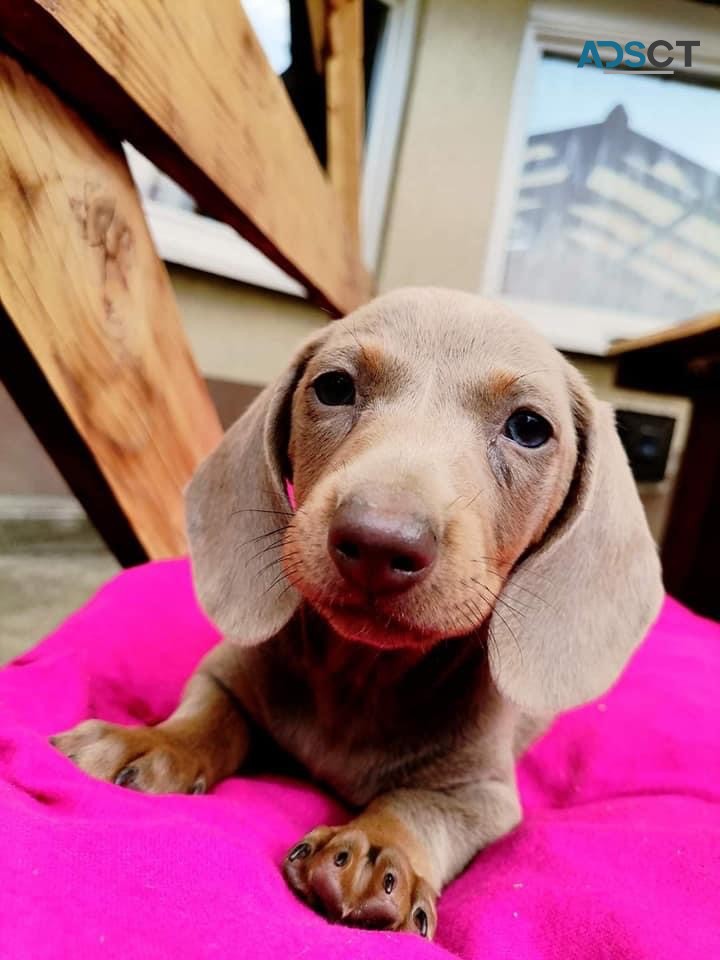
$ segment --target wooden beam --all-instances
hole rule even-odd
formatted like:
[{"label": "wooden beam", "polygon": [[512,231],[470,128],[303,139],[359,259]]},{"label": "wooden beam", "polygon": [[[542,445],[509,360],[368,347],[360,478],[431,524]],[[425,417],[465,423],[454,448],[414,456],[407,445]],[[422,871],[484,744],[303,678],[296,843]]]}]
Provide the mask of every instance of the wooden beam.
[{"label": "wooden beam", "polygon": [[627,342],[625,349],[615,348],[614,353],[617,358],[617,376],[619,385],[659,393],[698,396],[713,390],[720,390],[720,317],[714,314],[680,326],[681,334],[676,337],[674,329],[665,333]]},{"label": "wooden beam", "polygon": [[206,388],[192,360],[165,269],[154,250],[137,194],[120,148],[98,137],[55,95],[8,56],[0,55],[0,329],[0,375],[101,531],[123,562],[174,555],[185,551],[183,489],[199,461],[219,442],[221,427]]},{"label": "wooden beam", "polygon": [[306,6],[310,33],[310,37],[313,50],[313,59],[316,71],[321,75],[324,70],[326,31],[326,0],[306,0]]},{"label": "wooden beam", "polygon": [[81,436],[34,359],[32,353],[0,303],[0,379],[46,451],[110,549],[124,566],[132,566],[146,561],[148,556],[130,522],[118,505],[111,489]]},{"label": "wooden beam", "polygon": [[363,143],[364,109],[363,34],[363,0],[327,0],[327,25],[326,78],[328,169],[330,179],[340,197],[345,218],[350,225],[352,235],[359,248],[359,214]]},{"label": "wooden beam", "polygon": [[715,312],[699,315],[681,323],[675,324],[639,338],[618,341],[609,347],[608,356],[618,356],[652,347],[664,345],[710,333],[720,334],[720,313]]},{"label": "wooden beam", "polygon": [[718,428],[720,421],[720,389],[695,397],[688,437],[676,485],[661,552],[665,584],[667,591],[698,612],[720,620],[720,567],[717,556],[720,539],[720,438]]},{"label": "wooden beam", "polygon": [[720,568],[717,562],[717,545],[720,540],[720,350],[720,314],[704,315],[646,337],[617,344],[611,352],[617,356],[617,381],[619,385],[652,392],[684,395],[693,400],[693,411],[661,550],[665,583],[667,591],[703,615],[720,618]]},{"label": "wooden beam", "polygon": [[79,3],[75,0],[18,0],[0,4],[0,34],[98,125],[133,143],[193,195],[208,213],[229,223],[286,271],[303,283],[321,304],[337,315],[348,311],[369,297],[369,281],[359,256],[356,232],[348,221],[347,209],[319,164],[280,79],[273,72],[238,0],[105,0],[101,3]]}]

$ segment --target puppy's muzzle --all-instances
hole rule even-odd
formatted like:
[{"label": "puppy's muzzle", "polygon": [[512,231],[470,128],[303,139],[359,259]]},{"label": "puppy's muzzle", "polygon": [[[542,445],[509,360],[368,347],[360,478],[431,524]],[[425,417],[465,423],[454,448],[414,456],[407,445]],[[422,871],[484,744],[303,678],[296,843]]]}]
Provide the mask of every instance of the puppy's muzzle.
[{"label": "puppy's muzzle", "polygon": [[420,581],[430,572],[438,553],[437,539],[430,522],[407,496],[393,495],[381,498],[363,499],[352,497],[342,502],[337,509],[331,522],[328,535],[328,551],[339,572],[347,582],[369,594],[386,594],[403,592]]}]

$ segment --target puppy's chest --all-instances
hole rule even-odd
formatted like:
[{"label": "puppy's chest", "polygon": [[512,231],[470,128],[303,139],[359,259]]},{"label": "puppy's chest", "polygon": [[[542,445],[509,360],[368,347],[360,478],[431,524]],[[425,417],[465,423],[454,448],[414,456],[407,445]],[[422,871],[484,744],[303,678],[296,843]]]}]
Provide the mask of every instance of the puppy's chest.
[{"label": "puppy's chest", "polygon": [[263,679],[255,691],[258,696],[258,718],[277,743],[305,766],[314,777],[326,783],[350,803],[362,805],[383,791],[420,782],[429,768],[438,768],[460,739],[467,739],[477,722],[485,675],[483,651],[478,651],[453,669],[455,657],[433,657],[409,664],[402,656],[364,649],[292,648],[279,645],[277,649],[266,649],[262,670],[255,676]]}]

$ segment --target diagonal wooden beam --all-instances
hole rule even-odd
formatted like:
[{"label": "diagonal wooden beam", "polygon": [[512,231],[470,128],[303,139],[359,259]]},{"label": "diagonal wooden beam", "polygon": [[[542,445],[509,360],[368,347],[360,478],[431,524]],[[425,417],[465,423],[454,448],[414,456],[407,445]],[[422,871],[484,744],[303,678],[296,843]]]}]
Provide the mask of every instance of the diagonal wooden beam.
[{"label": "diagonal wooden beam", "polygon": [[0,4],[0,33],[46,78],[103,129],[110,129],[116,137],[128,139],[191,193],[208,213],[231,224],[282,268],[301,281],[322,304],[335,314],[346,312],[368,298],[370,282],[359,257],[356,230],[347,221],[347,208],[318,162],[279,78],[274,74],[238,0],[106,0],[84,4],[74,0],[17,0]]},{"label": "diagonal wooden beam", "polygon": [[355,242],[359,243],[359,215],[363,141],[364,106],[363,55],[363,0],[326,0],[326,74],[328,173],[342,203],[345,218],[350,225]]},{"label": "diagonal wooden beam", "polygon": [[316,71],[320,74],[324,71],[326,28],[326,0],[305,0],[310,31],[310,37],[313,53],[313,59]]},{"label": "diagonal wooden beam", "polygon": [[180,322],[166,270],[154,250],[135,188],[120,148],[98,137],[42,83],[7,55],[0,55],[0,376],[83,504],[123,563],[185,552],[183,489],[197,464],[219,441],[221,428],[206,388],[194,364]]}]

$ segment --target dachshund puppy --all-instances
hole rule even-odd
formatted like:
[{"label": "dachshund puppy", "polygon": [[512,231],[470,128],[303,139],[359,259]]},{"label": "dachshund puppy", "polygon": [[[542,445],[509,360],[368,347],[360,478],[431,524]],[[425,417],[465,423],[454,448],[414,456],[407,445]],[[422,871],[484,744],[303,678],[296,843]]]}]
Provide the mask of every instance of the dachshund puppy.
[{"label": "dachshund puppy", "polygon": [[259,730],[357,810],[343,827],[320,826],[298,841],[283,863],[287,882],[308,904],[336,922],[434,936],[437,894],[479,850],[512,830],[521,819],[514,760],[558,712],[600,695],[613,683],[658,611],[663,590],[658,558],[609,407],[596,401],[578,373],[540,336],[501,305],[441,289],[409,289],[382,296],[342,321],[330,324],[303,346],[284,374],[261,394],[192,479],[187,495],[189,536],[197,595],[226,638],[200,665],[174,715],[154,728],[125,728],[92,720],[52,740],[91,775],[148,793],[202,792],[242,768]]}]

